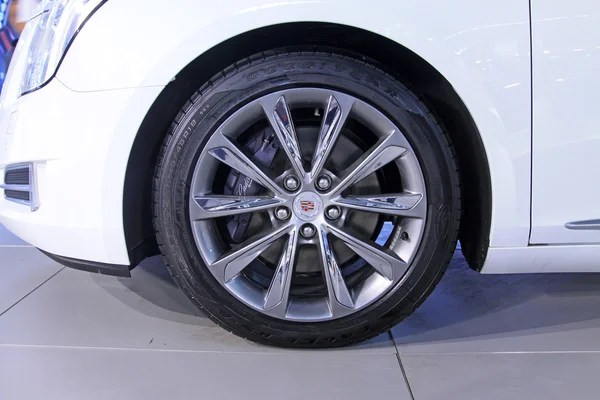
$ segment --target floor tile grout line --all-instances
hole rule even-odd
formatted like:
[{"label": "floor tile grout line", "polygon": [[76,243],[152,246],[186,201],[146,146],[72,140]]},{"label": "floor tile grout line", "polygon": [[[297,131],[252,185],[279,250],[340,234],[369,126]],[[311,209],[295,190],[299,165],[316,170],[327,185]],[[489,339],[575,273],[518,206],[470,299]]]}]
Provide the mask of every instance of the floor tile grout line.
[{"label": "floor tile grout line", "polygon": [[401,371],[408,391],[410,396],[411,400],[415,400],[414,395],[409,382],[406,372],[402,363],[398,348],[392,333],[391,330],[388,333],[392,342],[394,346],[395,352],[396,357]]},{"label": "floor tile grout line", "polygon": [[[234,354],[235,355],[268,355],[279,356],[302,355],[313,355],[316,353],[308,353],[304,351],[293,350],[285,351],[236,351],[220,350],[168,349],[154,348],[132,347],[112,347],[90,346],[74,345],[76,346],[62,345],[24,344],[9,343],[0,343],[0,349],[12,347],[17,348],[48,349],[71,350],[69,349],[79,350],[102,351],[130,351],[135,352],[188,353]],[[324,354],[333,356],[337,355],[357,357],[368,356],[388,356],[389,353],[360,353],[333,352],[319,351],[318,354]]]},{"label": "floor tile grout line", "polygon": [[45,280],[29,292],[4,311],[0,313],[0,317],[1,317],[10,310],[26,298],[43,285],[58,274],[59,273],[67,267],[65,267],[60,268],[60,269]]},{"label": "floor tile grout line", "polygon": [[408,352],[402,353],[406,356],[412,357],[413,356],[440,356],[473,355],[544,355],[542,354],[555,355],[559,355],[563,354],[567,355],[572,354],[600,354],[600,350],[528,350],[526,351],[463,351],[447,352],[439,351],[417,352]]},{"label": "floor tile grout line", "polygon": [[410,396],[411,400],[415,400],[415,398],[411,387],[405,370],[398,352],[396,352],[396,357],[401,370],[402,374]]},{"label": "floor tile grout line", "polygon": [[[283,355],[304,354],[303,350],[289,350],[269,352],[259,351],[243,351],[213,350],[187,349],[167,349],[136,347],[115,347],[87,346],[77,345],[75,346],[61,345],[25,344],[11,343],[0,343],[0,348],[7,347],[34,348],[74,349],[85,350],[104,350],[166,352],[199,353],[239,354],[270,355]],[[564,354],[582,354],[599,355],[600,351],[596,350],[586,351],[578,350],[576,351],[539,351],[517,352],[468,352],[446,353],[404,353],[404,355],[409,357],[416,356],[463,355],[501,355],[536,354],[540,355],[547,354],[551,355]],[[389,353],[365,352],[349,353],[336,351],[328,352],[323,350],[318,353],[335,355],[338,354],[356,356],[389,355]],[[397,350],[395,354],[398,359],[399,355]]]}]

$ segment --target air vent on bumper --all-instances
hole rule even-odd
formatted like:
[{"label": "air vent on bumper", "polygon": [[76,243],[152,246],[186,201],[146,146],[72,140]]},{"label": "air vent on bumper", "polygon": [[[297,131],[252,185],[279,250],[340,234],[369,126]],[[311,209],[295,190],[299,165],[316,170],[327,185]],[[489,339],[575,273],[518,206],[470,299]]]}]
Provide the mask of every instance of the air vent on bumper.
[{"label": "air vent on bumper", "polygon": [[17,164],[9,165],[5,168],[4,179],[4,184],[0,184],[0,189],[4,189],[4,197],[8,200],[17,203],[29,206],[32,211],[36,211],[39,207],[39,203],[37,195],[37,186],[35,174],[35,169],[33,163]]}]

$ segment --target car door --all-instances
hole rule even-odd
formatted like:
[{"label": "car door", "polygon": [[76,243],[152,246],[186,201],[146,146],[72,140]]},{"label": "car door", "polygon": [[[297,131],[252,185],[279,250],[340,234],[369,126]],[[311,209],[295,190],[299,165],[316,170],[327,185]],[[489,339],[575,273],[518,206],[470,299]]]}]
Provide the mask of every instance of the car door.
[{"label": "car door", "polygon": [[531,244],[577,244],[600,243],[600,19],[600,1],[592,0],[550,1],[544,0],[531,0],[533,105],[532,200],[532,227],[530,239]]}]

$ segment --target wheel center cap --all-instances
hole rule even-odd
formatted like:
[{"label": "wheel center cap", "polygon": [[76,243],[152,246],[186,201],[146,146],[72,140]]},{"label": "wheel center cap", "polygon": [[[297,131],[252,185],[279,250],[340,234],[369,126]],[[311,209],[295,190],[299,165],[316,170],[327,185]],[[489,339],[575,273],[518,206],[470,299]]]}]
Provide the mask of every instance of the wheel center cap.
[{"label": "wheel center cap", "polygon": [[293,205],[293,210],[295,215],[300,219],[304,221],[311,221],[315,219],[322,213],[323,209],[323,204],[321,198],[316,193],[312,192],[303,192],[298,195],[294,200]]}]

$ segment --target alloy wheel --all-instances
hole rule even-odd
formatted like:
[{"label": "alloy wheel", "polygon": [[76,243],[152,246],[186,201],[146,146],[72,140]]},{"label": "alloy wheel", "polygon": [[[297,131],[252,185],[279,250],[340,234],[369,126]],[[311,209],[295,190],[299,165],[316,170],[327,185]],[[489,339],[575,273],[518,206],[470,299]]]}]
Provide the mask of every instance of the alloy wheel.
[{"label": "alloy wheel", "polygon": [[[191,181],[189,212],[195,243],[201,256],[214,278],[234,297],[253,309],[272,317],[293,321],[325,321],[350,315],[399,288],[419,247],[427,215],[427,200],[423,174],[413,149],[399,128],[385,115],[363,100],[341,92],[320,88],[293,88],[263,95],[234,111],[213,133],[198,158]],[[249,133],[257,126],[264,126],[272,135],[272,145],[277,148],[283,161],[277,168],[262,165],[243,145],[254,138]],[[223,227],[231,217],[251,213],[253,225],[240,240],[234,242]],[[337,145],[342,141],[359,142],[362,136],[371,138],[360,145],[360,154],[347,162],[335,162],[344,159],[344,147]],[[245,177],[238,191],[227,193],[222,189],[232,171]],[[306,114],[306,109],[311,111],[314,136],[294,121],[297,116]],[[317,253],[318,267],[312,269],[312,281],[304,271],[313,259],[303,255]],[[243,188],[257,182],[262,187],[259,194],[245,195]],[[356,221],[373,221],[373,232],[362,233]],[[395,170],[390,176],[383,170]],[[377,184],[363,186],[369,180]]]}]

